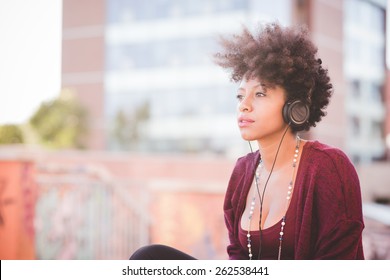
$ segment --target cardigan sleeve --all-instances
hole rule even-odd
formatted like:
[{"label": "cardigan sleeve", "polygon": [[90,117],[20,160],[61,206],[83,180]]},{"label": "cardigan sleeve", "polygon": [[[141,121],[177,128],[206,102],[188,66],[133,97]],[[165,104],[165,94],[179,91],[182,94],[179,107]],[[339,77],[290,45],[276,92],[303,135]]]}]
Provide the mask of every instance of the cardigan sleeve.
[{"label": "cardigan sleeve", "polygon": [[242,157],[237,161],[230,178],[225,196],[224,205],[223,207],[225,223],[227,228],[229,240],[230,241],[227,247],[227,252],[230,260],[235,260],[246,259],[249,257],[247,255],[248,253],[241,245],[238,238],[238,223],[240,219],[240,206],[245,198],[246,198],[244,190],[246,179],[247,157]]},{"label": "cardigan sleeve", "polygon": [[350,161],[344,153],[337,149],[330,149],[326,151],[326,156],[322,158],[322,168],[321,173],[316,181],[316,190],[314,212],[317,216],[318,236],[314,248],[314,254],[313,259],[364,259],[362,244],[362,232],[364,227],[362,209],[360,186],[358,176],[354,167]]},{"label": "cardigan sleeve", "polygon": [[364,259],[362,244],[361,234],[363,229],[363,223],[356,220],[343,220],[336,224],[333,229],[332,229],[321,237],[322,241],[318,243],[316,253],[313,259],[322,259],[345,260],[351,260]]},{"label": "cardigan sleeve", "polygon": [[241,260],[249,258],[245,255],[249,254],[243,250],[242,246],[241,246],[237,237],[234,233],[234,229],[229,225],[228,224],[231,219],[232,218],[228,216],[231,214],[231,210],[227,210],[226,212],[225,210],[225,219],[228,230],[229,240],[230,242],[227,248],[228,255],[230,260]]}]

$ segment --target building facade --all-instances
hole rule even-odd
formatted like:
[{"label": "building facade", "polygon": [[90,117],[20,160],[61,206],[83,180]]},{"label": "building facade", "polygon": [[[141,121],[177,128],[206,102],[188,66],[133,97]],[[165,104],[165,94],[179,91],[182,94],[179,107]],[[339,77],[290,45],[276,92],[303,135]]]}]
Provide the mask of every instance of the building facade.
[{"label": "building facade", "polygon": [[204,150],[225,153],[230,148],[241,144],[235,124],[235,85],[229,82],[227,74],[213,64],[213,53],[217,51],[217,43],[218,35],[225,34],[240,29],[241,23],[250,24],[256,21],[265,21],[278,18],[285,24],[291,24],[290,6],[292,2],[283,0],[275,1],[279,9],[274,9],[266,5],[266,1],[233,0],[223,1],[155,1],[151,2],[110,0],[106,2],[107,8],[105,91],[105,116],[107,128],[107,148],[112,149],[131,149],[164,152],[199,152]]},{"label": "building facade", "polygon": [[298,0],[255,1],[251,0],[203,1],[168,1],[164,0],[142,1],[103,0],[87,1],[64,0],[63,5],[63,61],[62,87],[73,89],[90,112],[90,133],[87,146],[92,149],[131,150],[154,152],[201,152],[205,151],[236,156],[248,150],[247,144],[242,142],[235,124],[235,84],[229,82],[227,74],[212,63],[212,54],[218,50],[218,36],[238,31],[244,23],[254,28],[258,22],[277,20],[283,25],[306,24],[319,48],[319,55],[328,69],[334,86],[334,93],[325,118],[304,137],[314,138],[341,148],[356,162],[368,162],[386,158],[386,126],[386,107],[389,102],[387,98],[385,56],[385,38],[386,0],[348,0],[344,1]]},{"label": "building facade", "polygon": [[63,21],[62,38],[62,74],[61,85],[63,89],[72,91],[81,103],[87,108],[89,121],[88,136],[86,143],[87,147],[91,149],[103,149],[105,145],[104,106],[104,79],[105,57],[104,53],[105,47],[105,1],[101,0],[96,1],[92,0],[75,1],[73,0],[64,0],[62,7],[63,13],[62,17]]},{"label": "building facade", "polygon": [[347,118],[346,140],[348,144],[346,148],[347,152],[355,162],[360,162],[365,163],[386,158],[385,126],[386,120],[386,86],[385,88],[386,78],[385,52],[386,46],[385,28],[386,8],[386,1],[373,1],[349,0],[344,2],[344,74],[347,85],[347,91],[345,111]]}]

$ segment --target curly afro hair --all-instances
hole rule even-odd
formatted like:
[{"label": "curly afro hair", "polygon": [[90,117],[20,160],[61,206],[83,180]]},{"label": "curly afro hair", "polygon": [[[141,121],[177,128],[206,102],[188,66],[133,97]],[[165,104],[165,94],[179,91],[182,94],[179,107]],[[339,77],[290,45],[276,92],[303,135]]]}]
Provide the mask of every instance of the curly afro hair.
[{"label": "curly afro hair", "polygon": [[258,78],[269,86],[280,86],[285,89],[287,101],[301,100],[309,105],[310,111],[310,115],[308,121],[302,126],[298,128],[292,127],[293,132],[301,130],[308,130],[311,126],[315,127],[322,117],[326,115],[325,109],[329,103],[333,88],[329,78],[327,69],[323,69],[321,59],[317,58],[317,47],[311,42],[307,28],[303,27],[282,27],[277,23],[269,23],[252,33],[244,26],[242,32],[234,35],[230,38],[225,37],[221,37],[220,41],[223,51],[216,53],[214,56],[216,64],[231,71],[231,81],[238,82],[245,78]]}]

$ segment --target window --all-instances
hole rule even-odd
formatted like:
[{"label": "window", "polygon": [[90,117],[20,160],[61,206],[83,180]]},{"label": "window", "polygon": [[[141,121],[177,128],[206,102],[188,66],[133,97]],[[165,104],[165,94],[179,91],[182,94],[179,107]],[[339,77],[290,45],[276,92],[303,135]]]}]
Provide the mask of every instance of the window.
[{"label": "window", "polygon": [[150,0],[146,1],[136,0],[107,0],[107,17],[109,22],[112,23],[126,22],[130,20],[134,20],[139,21],[173,17],[185,17],[191,15],[196,15],[225,12],[230,11],[236,11],[242,9],[249,9],[249,0],[212,0],[214,1],[206,0],[189,1],[179,0]]},{"label": "window", "polygon": [[361,128],[360,120],[357,116],[353,116],[352,118],[351,116],[351,125],[352,135],[350,136],[355,137],[359,137]]},{"label": "window", "polygon": [[351,87],[351,94],[355,99],[360,98],[361,95],[360,82],[359,80],[354,80],[350,83]]}]

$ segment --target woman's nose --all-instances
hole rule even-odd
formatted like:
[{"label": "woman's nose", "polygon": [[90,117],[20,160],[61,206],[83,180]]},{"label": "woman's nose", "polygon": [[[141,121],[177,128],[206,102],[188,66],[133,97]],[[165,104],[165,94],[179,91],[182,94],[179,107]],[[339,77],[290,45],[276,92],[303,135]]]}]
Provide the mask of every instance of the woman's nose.
[{"label": "woman's nose", "polygon": [[239,104],[239,111],[242,112],[246,112],[251,111],[252,107],[251,105],[251,101],[249,97],[247,96],[246,98],[245,96]]}]

